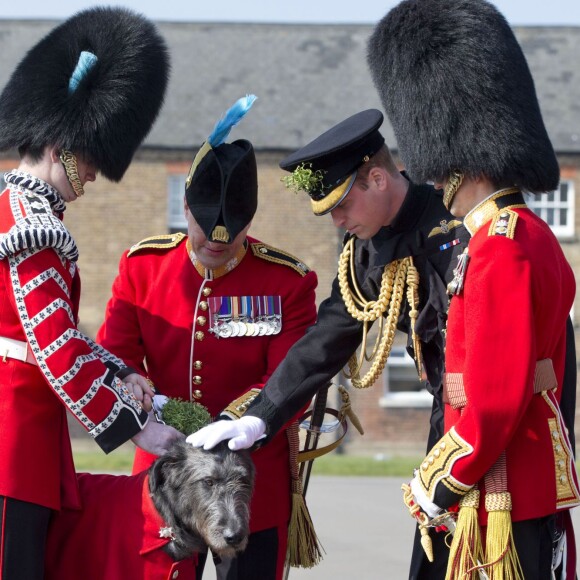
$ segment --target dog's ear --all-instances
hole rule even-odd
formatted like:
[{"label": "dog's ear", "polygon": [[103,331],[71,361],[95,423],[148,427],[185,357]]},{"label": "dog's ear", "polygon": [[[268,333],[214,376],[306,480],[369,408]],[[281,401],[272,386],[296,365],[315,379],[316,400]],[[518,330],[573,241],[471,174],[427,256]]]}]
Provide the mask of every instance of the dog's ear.
[{"label": "dog's ear", "polygon": [[190,446],[184,442],[178,441],[170,447],[170,449],[163,455],[157,458],[149,469],[149,487],[152,492],[164,485],[166,478],[167,466],[184,460],[187,449]]}]

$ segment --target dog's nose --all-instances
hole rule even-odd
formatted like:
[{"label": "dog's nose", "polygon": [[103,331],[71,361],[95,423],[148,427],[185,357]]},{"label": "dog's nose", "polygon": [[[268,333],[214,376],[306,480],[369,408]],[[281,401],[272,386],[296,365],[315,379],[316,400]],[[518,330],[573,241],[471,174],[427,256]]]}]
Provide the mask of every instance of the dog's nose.
[{"label": "dog's nose", "polygon": [[229,530],[224,533],[224,538],[226,542],[229,546],[237,546],[242,542],[244,538],[244,534],[240,531],[233,531]]}]

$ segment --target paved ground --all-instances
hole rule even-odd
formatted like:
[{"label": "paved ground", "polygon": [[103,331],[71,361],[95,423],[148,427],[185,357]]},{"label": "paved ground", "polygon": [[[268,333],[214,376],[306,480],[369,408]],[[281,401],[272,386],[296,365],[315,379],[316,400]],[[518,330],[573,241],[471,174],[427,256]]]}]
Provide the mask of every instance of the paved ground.
[{"label": "paved ground", "polygon": [[[402,504],[400,487],[402,480],[397,478],[331,477],[315,476],[311,479],[308,494],[310,510],[320,539],[326,551],[325,559],[314,569],[291,569],[289,580],[341,580],[349,578],[364,580],[403,580],[407,578],[414,528],[414,524]],[[580,535],[580,509],[575,509],[573,515],[577,534]],[[215,571],[208,569],[203,580],[215,580]]]}]

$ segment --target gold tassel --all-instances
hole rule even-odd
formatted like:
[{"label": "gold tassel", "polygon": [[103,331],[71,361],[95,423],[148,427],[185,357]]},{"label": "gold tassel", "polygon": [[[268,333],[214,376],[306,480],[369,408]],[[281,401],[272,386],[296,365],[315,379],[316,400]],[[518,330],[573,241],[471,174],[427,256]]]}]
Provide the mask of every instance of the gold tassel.
[{"label": "gold tassel", "polygon": [[517,552],[514,545],[511,518],[511,496],[509,492],[502,492],[498,493],[487,493],[485,507],[489,514],[488,519],[486,539],[486,571],[490,580],[524,580],[523,573]]},{"label": "gold tassel", "polygon": [[322,555],[323,549],[315,532],[313,523],[302,492],[302,483],[298,480],[294,480],[292,484],[292,503],[291,516],[288,531],[288,542],[287,561],[290,567],[312,568],[322,561]]},{"label": "gold tassel", "polygon": [[478,488],[473,488],[459,501],[459,512],[456,527],[451,545],[447,570],[445,580],[477,580],[479,576],[476,568],[483,560],[483,549],[481,539],[481,533],[478,521],[478,513],[480,494]]}]

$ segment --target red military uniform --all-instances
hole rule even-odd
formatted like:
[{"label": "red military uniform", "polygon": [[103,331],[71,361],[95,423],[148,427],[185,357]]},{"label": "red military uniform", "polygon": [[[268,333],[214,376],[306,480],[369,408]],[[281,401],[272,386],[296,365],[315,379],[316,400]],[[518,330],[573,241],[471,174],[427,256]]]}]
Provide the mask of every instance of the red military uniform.
[{"label": "red military uniform", "polygon": [[[315,299],[316,275],[291,256],[249,238],[235,258],[219,270],[207,271],[198,264],[195,268],[184,234],[147,239],[134,247],[122,257],[118,276],[113,284],[113,295],[107,307],[105,322],[98,334],[99,342],[123,359],[126,364],[147,374],[163,395],[201,402],[214,417],[236,398],[253,388],[261,388],[292,346],[316,319]],[[290,512],[290,481],[289,449],[286,434],[283,430],[273,441],[252,455],[256,466],[256,484],[251,510],[251,532],[286,525]],[[209,329],[224,328],[228,321],[245,320],[251,324],[243,336],[220,337]],[[154,460],[153,456],[137,450],[134,471],[145,469]],[[271,318],[262,335],[258,335],[255,325],[260,318]]]},{"label": "red military uniform", "polygon": [[[509,490],[512,499],[511,518],[516,521],[542,517],[580,504],[580,496],[572,452],[559,409],[566,348],[566,321],[575,297],[574,275],[549,227],[528,208],[518,190],[514,188],[494,193],[467,214],[464,223],[472,235],[468,248],[469,261],[463,273],[457,272],[456,280],[464,288],[451,299],[448,322],[446,361],[446,391],[445,426],[447,433],[433,448],[418,471],[420,483],[430,500],[439,506],[447,507],[477,483],[483,495]],[[487,523],[486,509],[479,509],[480,523]]]},{"label": "red military uniform", "polygon": [[[62,510],[51,519],[47,543],[45,567],[45,580],[80,579],[87,580],[169,580],[183,576],[195,580],[195,557],[175,562],[162,548],[170,541],[161,531],[167,526],[158,513],[150,496],[147,471],[135,476],[122,476],[82,473],[78,475],[79,486],[83,510]],[[117,514],[115,518],[110,517],[111,513]]]},{"label": "red military uniform", "polygon": [[[80,295],[80,279],[76,264],[77,250],[74,241],[56,214],[64,209],[60,196],[49,184],[17,171],[5,175],[8,186],[0,195],[0,272],[2,280],[0,295],[0,344],[2,348],[0,364],[1,404],[3,410],[0,414],[0,455],[3,467],[0,471],[0,494],[55,509],[78,505],[78,493],[66,418],[67,407],[105,451],[110,451],[137,433],[147,421],[147,415],[114,375],[124,364],[80,332],[77,327],[77,315]],[[20,361],[15,357],[20,347],[25,354]]]}]

